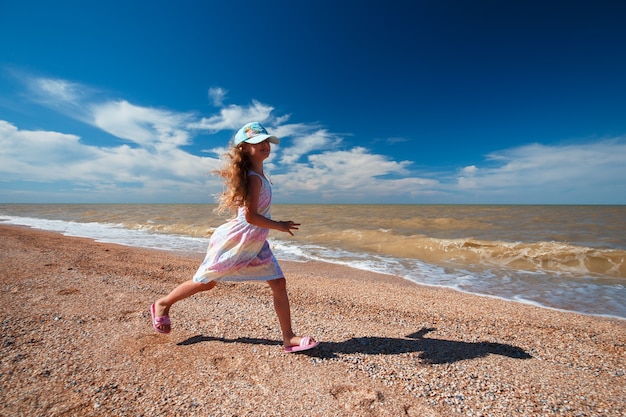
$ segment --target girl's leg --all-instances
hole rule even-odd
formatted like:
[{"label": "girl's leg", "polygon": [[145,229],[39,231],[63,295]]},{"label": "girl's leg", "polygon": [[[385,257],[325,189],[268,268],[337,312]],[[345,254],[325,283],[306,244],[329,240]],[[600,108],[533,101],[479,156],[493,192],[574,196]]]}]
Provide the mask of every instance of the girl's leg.
[{"label": "girl's leg", "polygon": [[[173,304],[181,300],[189,297],[199,292],[209,290],[216,286],[216,281],[211,281],[207,283],[195,282],[192,279],[179,285],[166,296],[160,299],[155,302],[155,316],[168,316],[170,308]],[[164,331],[168,331],[170,326],[166,325],[159,325],[158,327]]]},{"label": "girl's leg", "polygon": [[292,327],[290,311],[290,306],[286,286],[286,282],[285,278],[278,279],[267,281],[273,293],[274,306],[279,322],[283,337],[284,347],[299,345],[301,338],[296,336],[293,332]]}]

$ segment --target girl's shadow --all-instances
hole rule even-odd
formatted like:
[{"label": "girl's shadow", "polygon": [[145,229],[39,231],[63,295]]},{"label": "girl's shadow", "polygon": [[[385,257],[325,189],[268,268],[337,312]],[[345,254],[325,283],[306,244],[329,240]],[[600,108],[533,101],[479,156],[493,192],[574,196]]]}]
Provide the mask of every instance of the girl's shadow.
[{"label": "girl's shadow", "polygon": [[434,331],[434,328],[422,328],[422,329],[403,338],[373,337],[363,337],[350,339],[343,342],[322,343],[318,355],[313,352],[311,355],[327,358],[335,358],[337,353],[350,354],[358,353],[376,355],[386,355],[419,352],[418,357],[427,363],[434,364],[452,363],[457,361],[482,357],[492,353],[517,359],[528,359],[533,357],[521,348],[507,344],[484,342],[466,342],[423,337],[428,333]]},{"label": "girl's shadow", "polygon": [[[518,359],[529,359],[533,357],[521,348],[507,344],[484,342],[465,342],[423,337],[428,333],[434,331],[434,328],[422,328],[422,329],[403,338],[375,337],[364,337],[354,338],[341,342],[321,342],[318,348],[308,351],[300,352],[309,356],[321,358],[338,358],[337,354],[353,354],[386,355],[419,352],[419,358],[428,363],[433,364],[451,363],[462,360],[484,357],[491,353]],[[241,343],[271,345],[281,345],[281,342],[265,339],[244,338],[230,339],[198,335],[177,344],[180,345],[188,345],[206,341],[221,341],[225,343]]]}]

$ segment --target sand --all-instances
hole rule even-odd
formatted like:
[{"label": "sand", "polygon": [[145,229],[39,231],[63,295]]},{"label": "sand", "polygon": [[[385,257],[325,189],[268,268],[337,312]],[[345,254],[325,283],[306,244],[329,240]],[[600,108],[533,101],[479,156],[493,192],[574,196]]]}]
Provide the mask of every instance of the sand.
[{"label": "sand", "polygon": [[416,285],[399,278],[319,263],[281,263],[287,277],[295,331],[312,335],[323,342],[316,350],[297,354],[284,354],[269,289],[265,283],[219,284],[214,290],[191,297],[172,307],[173,330],[168,336],[155,333],[150,324],[149,306],[153,301],[193,275],[202,256],[137,249],[2,224],[0,231],[1,329],[0,416],[506,416],[626,416],[626,321],[561,312],[443,289]]}]

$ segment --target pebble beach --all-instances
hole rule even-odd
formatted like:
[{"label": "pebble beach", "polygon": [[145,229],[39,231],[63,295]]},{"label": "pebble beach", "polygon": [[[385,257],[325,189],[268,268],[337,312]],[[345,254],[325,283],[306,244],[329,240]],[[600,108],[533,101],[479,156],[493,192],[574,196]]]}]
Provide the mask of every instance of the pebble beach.
[{"label": "pebble beach", "polygon": [[264,283],[219,283],[214,290],[194,296],[175,305],[171,311],[172,333],[165,335],[155,333],[150,323],[149,304],[192,276],[203,257],[96,242],[23,227],[0,225],[0,277],[3,312],[1,319],[0,416],[500,416],[626,416],[626,321],[559,311],[494,298],[477,296],[442,288],[417,285],[400,278],[323,263],[280,262],[287,279],[295,332],[312,336],[322,342],[317,349],[295,354],[284,353],[269,287]]}]

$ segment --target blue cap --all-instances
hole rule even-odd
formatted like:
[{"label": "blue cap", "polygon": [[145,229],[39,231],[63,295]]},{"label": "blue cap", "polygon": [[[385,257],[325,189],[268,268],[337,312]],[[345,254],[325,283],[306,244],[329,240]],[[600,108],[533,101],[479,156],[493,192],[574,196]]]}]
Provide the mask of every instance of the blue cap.
[{"label": "blue cap", "polygon": [[235,134],[234,141],[234,146],[238,145],[243,142],[253,144],[257,144],[267,140],[272,143],[279,144],[280,140],[275,136],[269,135],[265,128],[258,122],[250,122],[245,125]]}]

